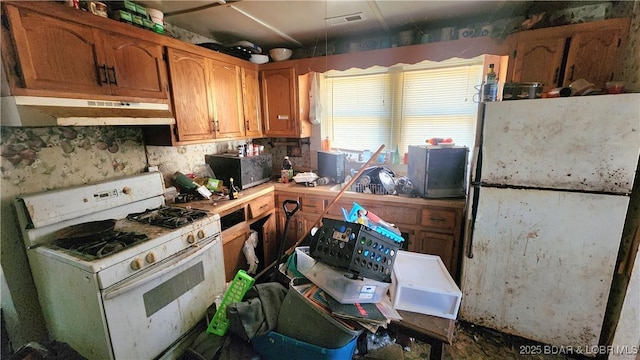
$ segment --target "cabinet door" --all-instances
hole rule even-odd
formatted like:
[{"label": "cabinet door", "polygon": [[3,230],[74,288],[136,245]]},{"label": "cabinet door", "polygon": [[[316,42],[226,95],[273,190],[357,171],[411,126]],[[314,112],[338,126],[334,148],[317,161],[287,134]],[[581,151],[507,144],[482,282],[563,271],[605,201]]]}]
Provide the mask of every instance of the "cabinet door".
[{"label": "cabinet door", "polygon": [[269,265],[276,260],[279,243],[277,236],[276,216],[274,212],[265,222],[262,227],[263,243],[263,248],[264,264],[261,264],[265,267]]},{"label": "cabinet door", "polygon": [[595,31],[578,33],[572,36],[569,51],[567,58],[567,68],[563,82],[565,86],[578,79],[583,78],[594,84],[596,88],[604,89],[606,82],[614,79],[614,70],[618,57],[621,40],[621,29],[606,29]]},{"label": "cabinet door", "polygon": [[295,72],[294,68],[280,69],[266,70],[262,71],[263,111],[264,109],[265,125],[264,134],[267,136],[296,137],[296,108],[294,100],[296,86],[295,83]]},{"label": "cabinet door", "polygon": [[245,135],[248,137],[261,137],[262,135],[259,86],[258,71],[250,69],[242,68],[241,70],[242,78],[243,110],[245,126]]},{"label": "cabinet door", "polygon": [[223,245],[223,250],[226,282],[229,282],[233,280],[238,270],[242,269],[247,270],[248,266],[246,259],[242,250],[245,242],[249,236],[249,228],[245,223],[226,230],[222,233]]},{"label": "cabinet door", "polygon": [[549,38],[527,39],[520,39],[518,43],[514,68],[513,82],[540,82],[544,84],[544,90],[546,91],[558,86],[563,54],[566,40],[565,37],[553,37]]},{"label": "cabinet door", "polygon": [[6,5],[6,9],[15,43],[16,51],[21,68],[25,88],[32,89],[71,93],[80,93],[85,95],[102,94],[109,94],[110,90],[104,73],[100,67],[104,62],[104,55],[98,39],[91,27],[86,26],[53,18],[24,9],[20,9]]},{"label": "cabinet door", "polygon": [[174,114],[176,118],[177,134],[178,141],[202,140],[214,138],[213,124],[210,112],[207,81],[207,69],[204,57],[173,49],[168,49],[169,68],[171,79],[171,86]]},{"label": "cabinet door", "polygon": [[434,255],[438,255],[442,260],[444,264],[447,268],[453,279],[456,279],[457,273],[457,260],[456,255],[454,252],[454,236],[450,234],[444,234],[426,231],[416,231],[414,239],[410,239],[408,251]]},{"label": "cabinet door", "polygon": [[208,85],[210,100],[213,107],[213,118],[216,134],[216,138],[231,138],[244,136],[244,123],[242,113],[242,99],[240,77],[240,69],[238,66],[211,59],[207,59],[209,71],[208,72]]},{"label": "cabinet door", "polygon": [[112,95],[147,98],[168,99],[167,89],[166,68],[162,56],[162,46],[160,45],[113,33],[108,33],[103,36],[103,43],[107,56],[107,72],[111,86]]}]

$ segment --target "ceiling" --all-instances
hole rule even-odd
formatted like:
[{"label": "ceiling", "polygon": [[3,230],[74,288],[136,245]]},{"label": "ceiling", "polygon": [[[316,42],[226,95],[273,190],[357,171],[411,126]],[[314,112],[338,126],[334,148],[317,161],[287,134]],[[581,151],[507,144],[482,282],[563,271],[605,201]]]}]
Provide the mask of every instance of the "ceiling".
[{"label": "ceiling", "polygon": [[[145,6],[161,10],[165,15],[165,22],[213,39],[223,44],[228,45],[241,40],[247,40],[267,50],[274,47],[304,48],[341,38],[358,37],[384,34],[391,35],[405,29],[423,29],[438,26],[456,25],[465,26],[457,22],[471,20],[481,22],[488,22],[507,17],[524,14],[531,1],[502,0],[473,1],[451,0],[446,1],[412,0],[289,0],[282,1],[264,0],[219,0],[183,1],[148,0],[139,2]],[[344,15],[355,15],[363,19],[332,26],[324,19],[333,18],[336,22],[344,21]]]}]

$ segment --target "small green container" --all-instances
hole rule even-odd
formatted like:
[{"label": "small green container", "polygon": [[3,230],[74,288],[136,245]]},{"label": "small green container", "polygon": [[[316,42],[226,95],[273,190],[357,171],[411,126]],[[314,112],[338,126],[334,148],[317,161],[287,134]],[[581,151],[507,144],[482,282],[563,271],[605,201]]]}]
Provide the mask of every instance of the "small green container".
[{"label": "small green container", "polygon": [[139,4],[136,4],[136,10],[137,14],[141,16],[144,19],[148,19],[149,17],[148,15],[145,7]]},{"label": "small green container", "polygon": [[123,1],[125,9],[130,10],[128,11],[136,12],[137,10],[137,6],[134,2],[126,0]]},{"label": "small green container", "polygon": [[153,31],[157,33],[162,34],[164,33],[164,29],[163,24],[154,23],[153,26]]},{"label": "small green container", "polygon": [[117,10],[112,12],[112,15],[113,19],[117,20],[124,23],[131,24],[132,24],[132,14],[128,12],[125,10]]},{"label": "small green container", "polygon": [[149,30],[153,30],[154,25],[153,21],[150,20],[145,18],[144,20],[143,18],[143,25],[145,29]]},{"label": "small green container", "polygon": [[144,25],[142,17],[139,15],[132,15],[132,21],[134,25],[142,28]]}]

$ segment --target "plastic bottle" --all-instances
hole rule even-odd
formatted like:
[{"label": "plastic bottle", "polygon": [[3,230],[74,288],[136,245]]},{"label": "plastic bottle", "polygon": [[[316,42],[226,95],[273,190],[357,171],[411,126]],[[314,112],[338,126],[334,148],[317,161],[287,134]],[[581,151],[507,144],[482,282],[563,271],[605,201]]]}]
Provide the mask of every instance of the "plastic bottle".
[{"label": "plastic bottle", "polygon": [[238,197],[239,192],[238,188],[234,185],[234,179],[232,178],[230,178],[229,194],[229,198],[230,200],[237,199]]},{"label": "plastic bottle", "polygon": [[283,162],[281,169],[281,174],[282,182],[285,183],[289,182],[289,180],[293,178],[293,167],[291,162],[288,156],[285,156]]},{"label": "plastic bottle", "polygon": [[483,101],[496,101],[497,99],[498,82],[497,75],[494,69],[495,64],[489,64],[489,69],[487,73],[484,88]]},{"label": "plastic bottle", "polygon": [[331,149],[331,141],[328,136],[322,141],[322,147],[321,147],[323,151],[330,151]]},{"label": "plastic bottle", "polygon": [[396,149],[393,155],[393,164],[400,164],[400,155],[398,146],[396,146]]}]

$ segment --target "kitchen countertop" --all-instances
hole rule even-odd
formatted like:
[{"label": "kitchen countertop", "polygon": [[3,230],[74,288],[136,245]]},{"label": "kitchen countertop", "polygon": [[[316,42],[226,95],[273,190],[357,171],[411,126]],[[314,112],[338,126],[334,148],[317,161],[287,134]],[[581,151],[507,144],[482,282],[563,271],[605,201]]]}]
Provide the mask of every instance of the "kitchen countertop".
[{"label": "kitchen countertop", "polygon": [[[214,194],[212,200],[202,200],[192,201],[188,203],[177,203],[172,205],[184,207],[190,207],[200,209],[219,214],[223,216],[243,206],[248,202],[274,191],[295,193],[321,196],[332,198],[339,193],[339,186],[335,185],[331,186],[324,186],[308,187],[300,184],[292,183],[269,182],[240,191],[238,199],[230,200],[226,198],[217,199],[217,195]],[[344,191],[341,199],[351,199],[356,200],[367,199],[382,203],[398,203],[434,206],[456,208],[463,208],[466,202],[464,198],[430,199],[405,197],[403,196],[366,194],[348,191]],[[275,207],[279,207],[278,203]]]}]

